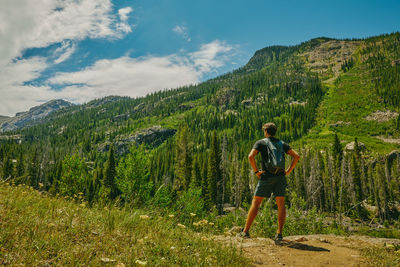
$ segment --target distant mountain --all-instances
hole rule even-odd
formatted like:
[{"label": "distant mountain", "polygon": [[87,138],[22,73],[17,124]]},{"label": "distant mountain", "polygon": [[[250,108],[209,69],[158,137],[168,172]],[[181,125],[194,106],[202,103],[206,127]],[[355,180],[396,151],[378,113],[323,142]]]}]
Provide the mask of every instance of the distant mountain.
[{"label": "distant mountain", "polygon": [[0,132],[4,132],[9,131],[20,129],[26,126],[32,125],[39,122],[53,112],[61,109],[67,107],[75,105],[67,101],[60,99],[52,100],[41,105],[33,107],[28,111],[24,112],[19,112],[13,117],[0,116]]}]

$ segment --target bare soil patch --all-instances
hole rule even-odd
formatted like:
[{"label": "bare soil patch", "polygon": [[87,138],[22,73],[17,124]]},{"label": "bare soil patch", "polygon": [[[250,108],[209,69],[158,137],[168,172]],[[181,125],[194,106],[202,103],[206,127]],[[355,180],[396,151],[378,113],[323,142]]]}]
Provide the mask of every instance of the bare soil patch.
[{"label": "bare soil patch", "polygon": [[258,266],[347,266],[368,266],[367,260],[361,256],[359,249],[364,247],[373,246],[381,246],[386,243],[400,244],[400,240],[394,239],[374,238],[363,236],[353,236],[347,237],[331,235],[305,235],[303,236],[292,236],[284,237],[283,241],[279,243],[275,243],[272,239],[266,238],[254,238],[246,239],[230,236],[214,236],[216,241],[237,246],[253,265]]},{"label": "bare soil patch", "polygon": [[371,121],[383,122],[388,121],[392,119],[396,119],[399,114],[396,112],[388,110],[382,111],[379,110],[367,116],[365,119]]}]

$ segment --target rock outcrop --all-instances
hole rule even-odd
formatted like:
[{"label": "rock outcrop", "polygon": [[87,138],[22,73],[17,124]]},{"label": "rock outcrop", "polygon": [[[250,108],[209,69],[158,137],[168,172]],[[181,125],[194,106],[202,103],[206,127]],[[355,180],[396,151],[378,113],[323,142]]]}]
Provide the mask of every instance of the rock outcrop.
[{"label": "rock outcrop", "polygon": [[[355,142],[354,141],[349,143],[348,143],[345,148],[345,150],[351,151],[355,150],[354,149]],[[361,142],[358,142],[358,146],[360,150],[365,150],[366,148],[365,144]]]},{"label": "rock outcrop", "polygon": [[73,104],[61,99],[52,100],[41,105],[33,107],[28,111],[24,112],[18,112],[15,117],[13,117],[0,121],[0,132],[10,131],[19,129],[33,124],[39,122],[53,112],[63,108],[73,106]]},{"label": "rock outcrop", "polygon": [[393,111],[387,110],[381,111],[379,110],[375,112],[364,118],[369,121],[385,122],[397,118],[399,114],[398,113]]},{"label": "rock outcrop", "polygon": [[[129,151],[129,147],[133,144],[139,145],[143,143],[152,147],[156,147],[160,145],[167,139],[172,136],[176,133],[176,129],[163,128],[157,125],[139,131],[132,135],[126,136],[121,136],[117,138],[114,144],[116,153],[121,155],[125,154]],[[98,149],[100,152],[104,152],[108,151],[110,146],[110,142],[99,145]]]}]

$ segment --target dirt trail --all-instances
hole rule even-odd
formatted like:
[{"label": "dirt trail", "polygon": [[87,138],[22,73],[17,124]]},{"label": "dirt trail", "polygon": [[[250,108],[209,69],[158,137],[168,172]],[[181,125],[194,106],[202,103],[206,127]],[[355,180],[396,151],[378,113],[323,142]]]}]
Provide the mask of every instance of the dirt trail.
[{"label": "dirt trail", "polygon": [[266,238],[256,238],[246,239],[230,236],[214,236],[215,240],[228,244],[236,245],[243,252],[246,257],[250,259],[255,266],[327,266],[368,266],[366,261],[360,254],[358,248],[375,245],[382,245],[385,243],[394,243],[399,244],[400,240],[393,239],[375,238],[360,236],[354,236],[346,237],[331,235],[307,235],[303,236],[294,236],[284,237],[284,239],[280,244],[276,244],[273,240]]}]

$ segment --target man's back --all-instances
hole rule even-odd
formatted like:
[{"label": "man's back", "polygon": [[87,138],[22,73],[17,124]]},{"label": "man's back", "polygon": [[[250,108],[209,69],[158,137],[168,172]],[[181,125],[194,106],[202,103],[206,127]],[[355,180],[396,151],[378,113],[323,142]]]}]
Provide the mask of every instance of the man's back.
[{"label": "man's back", "polygon": [[[285,158],[283,152],[287,154],[290,149],[291,151],[291,147],[286,143],[285,142],[274,137],[269,137],[258,140],[254,145],[253,148],[254,149],[261,153],[262,161],[262,170],[266,172],[261,177],[262,180],[267,178],[270,177],[280,176],[285,175],[284,170],[285,162]],[[272,152],[269,145],[269,142],[278,149],[278,153],[282,153],[282,158],[283,170],[278,172],[273,173],[275,172],[270,168],[271,162],[271,157],[273,157]]]}]

